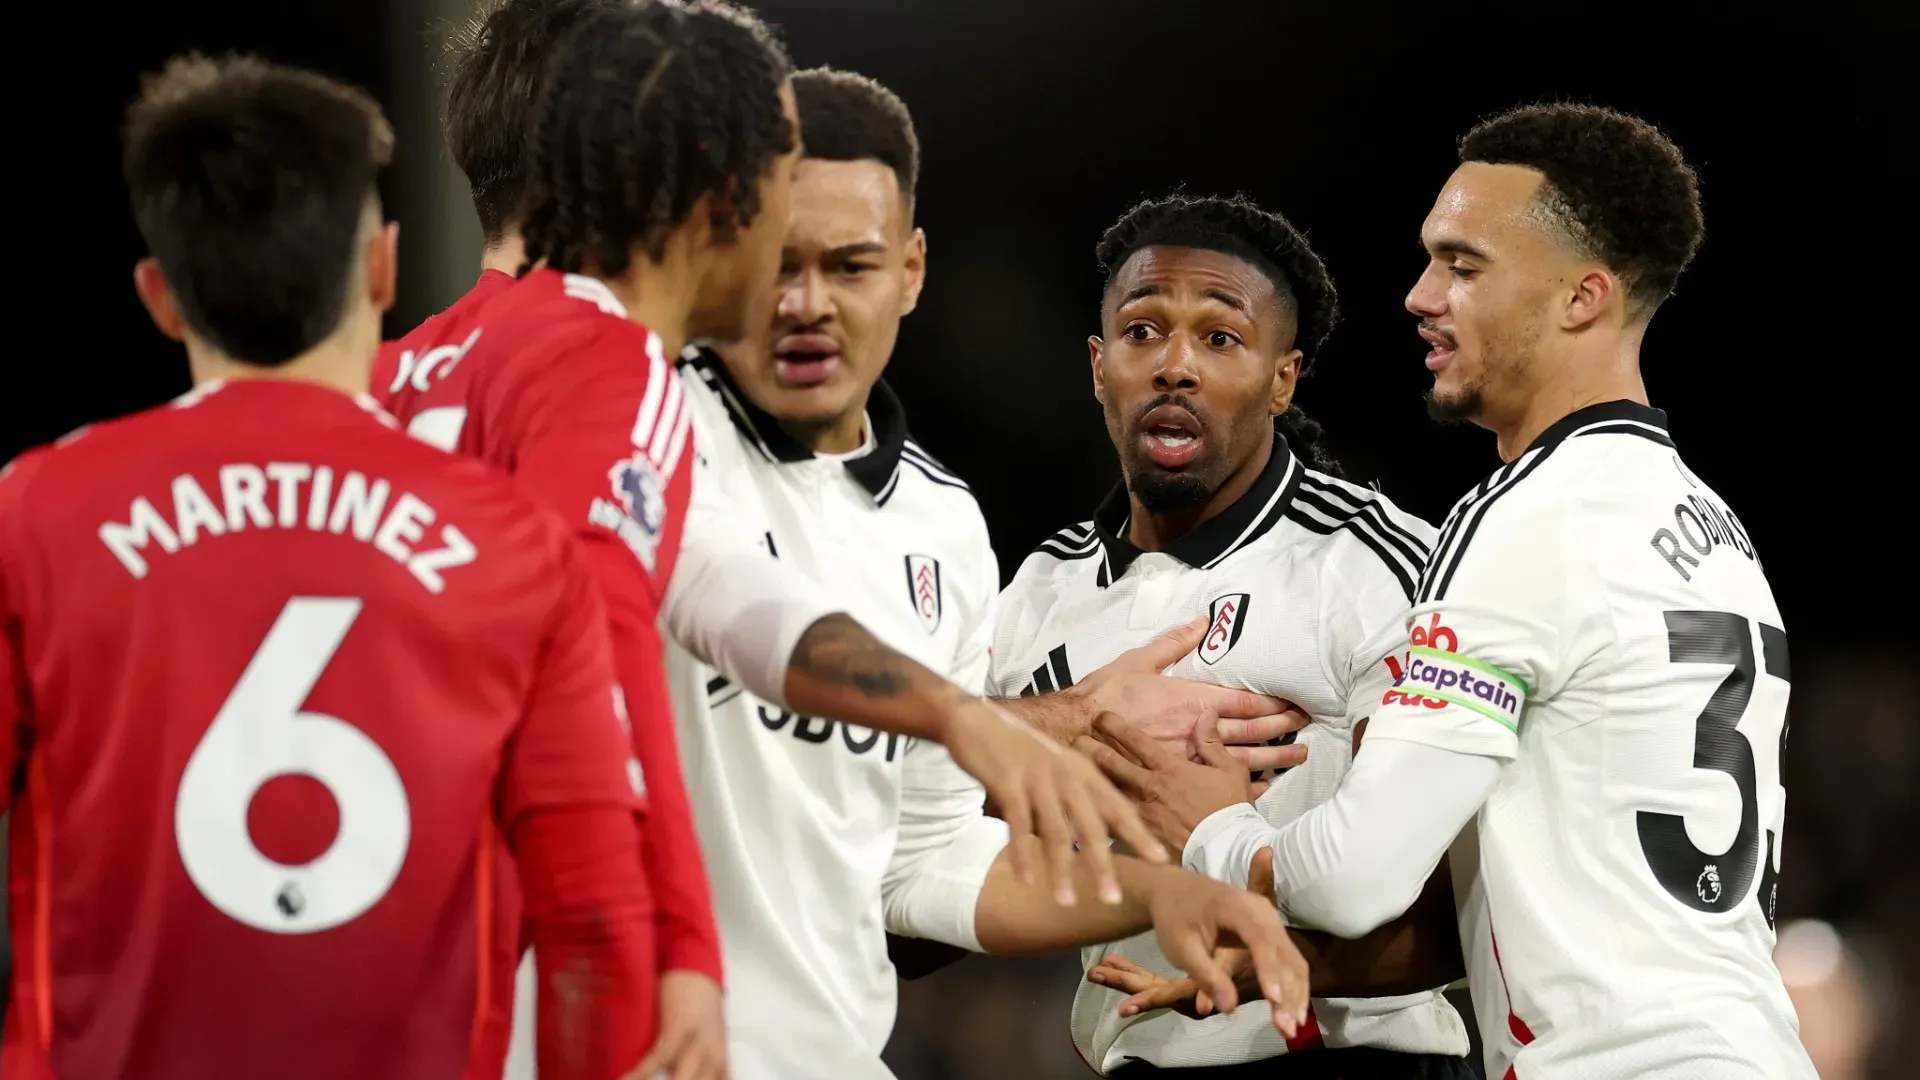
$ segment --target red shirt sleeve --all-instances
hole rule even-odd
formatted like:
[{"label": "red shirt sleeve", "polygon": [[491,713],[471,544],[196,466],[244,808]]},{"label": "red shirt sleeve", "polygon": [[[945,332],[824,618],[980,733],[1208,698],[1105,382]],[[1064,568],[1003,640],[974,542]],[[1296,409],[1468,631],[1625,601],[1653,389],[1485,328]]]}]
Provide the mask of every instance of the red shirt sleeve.
[{"label": "red shirt sleeve", "polygon": [[582,559],[572,543],[557,535],[562,582],[523,718],[507,751],[500,814],[509,833],[524,814],[557,807],[610,806],[636,816],[642,808],[640,767],[635,761],[624,714],[617,703],[611,643],[603,604]]},{"label": "red shirt sleeve", "polygon": [[535,1042],[539,1077],[569,1080],[609,1080],[626,1075],[649,1049],[657,1033],[657,1016],[654,926],[646,917],[645,884],[639,865],[630,857],[636,840],[633,815],[609,806],[536,809],[522,816],[508,836],[521,874],[526,927],[534,952],[538,983]]},{"label": "red shirt sleeve", "polygon": [[[642,825],[645,866],[656,909],[662,970],[693,970],[720,979],[720,950],[706,877],[682,775],[656,619],[678,549],[691,489],[693,438],[679,380],[662,358],[635,342],[612,342],[604,335],[579,349],[539,387],[541,398],[516,442],[512,472],[524,492],[555,507],[574,528],[607,608],[617,675],[631,718],[634,745],[643,771],[648,809]],[[640,328],[624,324],[617,329],[644,336]]]}]

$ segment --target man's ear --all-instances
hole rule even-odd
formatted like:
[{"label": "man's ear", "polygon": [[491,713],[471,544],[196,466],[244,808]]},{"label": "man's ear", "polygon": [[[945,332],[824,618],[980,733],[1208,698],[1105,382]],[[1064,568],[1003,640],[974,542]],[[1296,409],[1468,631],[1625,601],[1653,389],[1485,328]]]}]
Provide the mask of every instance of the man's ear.
[{"label": "man's ear", "polygon": [[903,316],[915,310],[920,295],[924,286],[927,264],[927,240],[923,230],[916,227],[906,244],[904,262],[905,286],[902,311]]},{"label": "man's ear", "polygon": [[1273,380],[1270,398],[1270,415],[1277,416],[1286,412],[1296,391],[1303,353],[1298,349],[1293,349],[1279,358]]},{"label": "man's ear", "polygon": [[370,302],[377,311],[384,313],[392,309],[397,293],[397,247],[399,226],[397,222],[386,222],[370,236],[364,253]]},{"label": "man's ear", "polygon": [[134,270],[134,284],[138,295],[157,329],[167,338],[176,342],[184,341],[186,328],[169,284],[156,258],[150,256],[137,261]]},{"label": "man's ear", "polygon": [[1101,363],[1104,346],[1103,339],[1097,335],[1089,335],[1088,342],[1095,400],[1104,405],[1105,397],[1104,377]]}]

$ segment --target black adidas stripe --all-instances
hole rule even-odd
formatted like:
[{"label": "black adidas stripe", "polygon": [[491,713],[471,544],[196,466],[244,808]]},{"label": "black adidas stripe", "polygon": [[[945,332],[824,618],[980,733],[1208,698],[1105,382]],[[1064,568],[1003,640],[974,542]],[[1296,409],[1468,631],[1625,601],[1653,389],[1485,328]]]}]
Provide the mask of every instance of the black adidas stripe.
[{"label": "black adidas stripe", "polygon": [[1356,511],[1367,515],[1384,530],[1388,539],[1398,538],[1396,545],[1419,565],[1423,565],[1431,553],[1426,543],[1395,521],[1377,492],[1357,492],[1308,472],[1302,479],[1303,488],[1344,502]]},{"label": "black adidas stripe", "polygon": [[[1490,507],[1506,493],[1512,490],[1551,455],[1552,445],[1536,451],[1529,460],[1525,455],[1507,468],[1507,480],[1490,488],[1487,493],[1464,511],[1456,523],[1457,539],[1451,551],[1430,565],[1428,579],[1419,602],[1443,601],[1448,588],[1474,535]],[[1440,571],[1436,574],[1431,573],[1436,567]]]},{"label": "black adidas stripe", "polygon": [[1642,438],[1668,448],[1675,448],[1675,443],[1666,433],[1650,425],[1632,421],[1609,421],[1575,431],[1570,437],[1597,434],[1624,434]]},{"label": "black adidas stripe", "polygon": [[964,491],[971,491],[964,481],[936,472],[927,465],[914,457],[903,453],[901,459],[903,463],[913,467],[934,484],[951,487]]},{"label": "black adidas stripe", "polygon": [[[1360,516],[1349,514],[1342,521],[1339,515],[1322,510],[1337,519],[1332,522],[1322,521],[1296,506],[1288,508],[1287,518],[1308,530],[1321,535],[1330,535],[1343,529],[1348,530],[1375,553],[1396,578],[1410,602],[1413,598],[1417,580],[1404,559],[1388,548],[1373,530],[1363,525]],[[1308,497],[1303,494],[1296,501],[1306,501]]]},{"label": "black adidas stripe", "polygon": [[1432,553],[1422,573],[1416,599],[1423,602],[1427,599],[1441,568],[1454,549],[1454,544],[1463,521],[1477,501],[1486,496],[1488,491],[1503,484],[1518,462],[1503,466],[1485,478],[1455,504],[1444,523]]},{"label": "black adidas stripe", "polygon": [[[1327,535],[1339,528],[1349,528],[1386,561],[1406,586],[1411,600],[1414,583],[1424,568],[1430,554],[1425,544],[1395,527],[1389,529],[1383,508],[1373,501],[1355,499],[1346,492],[1329,492],[1322,486],[1312,486],[1310,477],[1295,498],[1295,512],[1289,516],[1314,531]],[[1308,517],[1300,507],[1310,508],[1331,521],[1331,525]],[[1329,495],[1351,499],[1362,504],[1356,507],[1337,503]]]},{"label": "black adidas stripe", "polygon": [[955,482],[964,484],[960,477],[910,439],[904,442],[902,449],[902,456],[924,466],[927,471],[939,474]]}]

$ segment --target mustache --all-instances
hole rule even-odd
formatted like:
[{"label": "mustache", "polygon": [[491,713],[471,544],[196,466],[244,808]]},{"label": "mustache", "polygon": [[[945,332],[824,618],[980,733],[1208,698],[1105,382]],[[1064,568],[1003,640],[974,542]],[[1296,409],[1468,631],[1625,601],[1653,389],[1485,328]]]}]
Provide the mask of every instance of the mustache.
[{"label": "mustache", "polygon": [[1419,326],[1420,330],[1436,335],[1446,341],[1450,347],[1457,347],[1457,341],[1452,331],[1439,327],[1435,321],[1430,319],[1421,319]]},{"label": "mustache", "polygon": [[1136,409],[1132,419],[1132,426],[1137,429],[1143,424],[1146,417],[1155,410],[1167,405],[1172,405],[1183,409],[1193,417],[1203,435],[1211,427],[1207,415],[1193,400],[1183,394],[1161,394],[1151,399]]}]

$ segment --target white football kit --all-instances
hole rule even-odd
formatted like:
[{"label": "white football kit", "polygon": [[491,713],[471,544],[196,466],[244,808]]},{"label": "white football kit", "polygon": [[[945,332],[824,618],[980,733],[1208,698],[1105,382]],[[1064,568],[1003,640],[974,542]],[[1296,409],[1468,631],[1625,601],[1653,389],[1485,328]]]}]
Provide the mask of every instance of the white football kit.
[{"label": "white football kit", "polygon": [[[1407,608],[1436,531],[1376,493],[1305,467],[1276,433],[1271,459],[1252,488],[1230,507],[1159,552],[1142,552],[1126,540],[1127,494],[1117,488],[1090,521],[1057,532],[1028,557],[1003,595],[993,653],[993,686],[1001,697],[1066,689],[1076,678],[1206,612],[1213,622],[1197,649],[1168,670],[1171,675],[1283,697],[1302,706],[1315,719],[1298,737],[1310,750],[1306,764],[1282,772],[1259,801],[1256,816],[1279,825],[1331,795],[1350,762],[1352,725],[1371,711],[1395,677],[1388,661],[1404,646]],[[1122,1019],[1117,1011],[1124,994],[1083,982],[1078,988],[1070,1024],[1081,1057],[1103,1074],[1132,1060],[1173,1068],[1257,1061],[1300,1049],[1362,1045],[1397,1051],[1464,1056],[1470,1048],[1464,1023],[1438,990],[1403,997],[1313,1001],[1308,1026],[1291,1042],[1279,1034],[1262,1008],[1192,1021],[1169,1011]],[[1180,977],[1148,933],[1082,951],[1085,967],[1114,952],[1161,974]]]},{"label": "white football kit", "polygon": [[[880,1058],[895,1018],[898,982],[886,950],[885,930],[978,950],[973,911],[989,867],[1008,840],[1004,823],[983,815],[984,791],[940,746],[829,719],[798,715],[732,681],[677,642],[669,644],[668,664],[686,779],[707,864],[723,946],[731,1074],[738,1080],[857,1080],[890,1076]],[[696,424],[696,504],[721,500],[727,523],[760,544],[766,564],[785,563],[827,589],[833,601],[885,643],[971,691],[985,686],[999,577],[984,520],[968,487],[911,441],[897,397],[881,382],[869,401],[866,447],[851,455],[815,456],[734,387],[718,357],[691,351],[681,370]],[[706,603],[708,593],[675,572],[664,613],[670,628],[688,620],[685,608]]]},{"label": "white football kit", "polygon": [[[1560,421],[1458,503],[1446,523],[1413,607],[1403,677],[1373,717],[1356,766],[1334,800],[1279,832],[1247,842],[1275,844],[1276,898],[1294,914],[1349,910],[1382,895],[1405,897],[1421,860],[1430,868],[1460,822],[1469,822],[1451,854],[1463,943],[1490,1076],[1531,1080],[1813,1080],[1795,1015],[1771,956],[1785,794],[1781,783],[1789,673],[1785,629],[1750,539],[1736,515],[1677,456],[1661,411],[1622,401],[1587,407]],[[1366,853],[1398,844],[1423,849],[1390,880]],[[1388,831],[1389,807],[1413,798],[1430,811],[1418,829]]]}]

